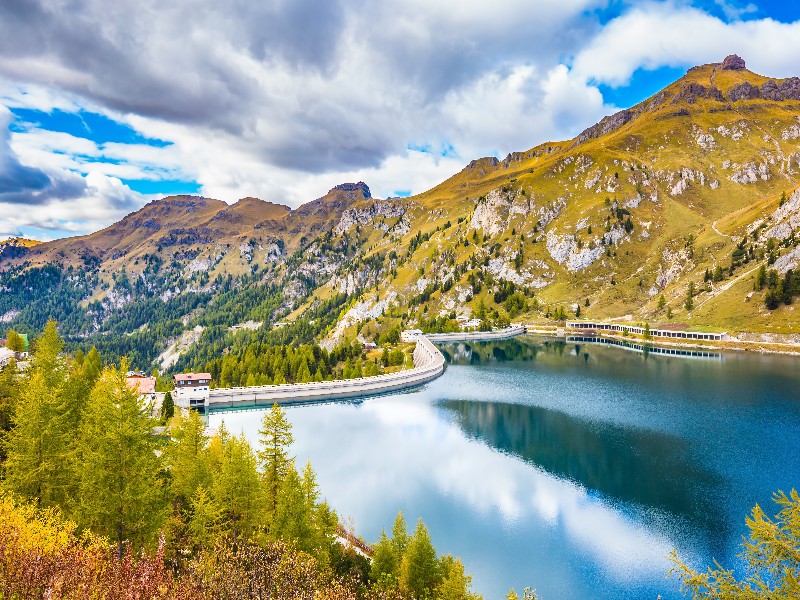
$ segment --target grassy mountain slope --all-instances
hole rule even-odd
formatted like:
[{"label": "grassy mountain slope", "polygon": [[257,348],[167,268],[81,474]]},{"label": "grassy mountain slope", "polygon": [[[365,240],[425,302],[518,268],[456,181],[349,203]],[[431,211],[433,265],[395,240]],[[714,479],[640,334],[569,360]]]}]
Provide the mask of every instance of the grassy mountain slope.
[{"label": "grassy mountain slope", "polygon": [[[753,282],[746,279],[723,290],[732,280],[757,264],[767,240],[749,240],[755,256],[729,274],[733,253],[752,224],[776,211],[783,193],[791,194],[799,183],[797,80],[774,81],[743,70],[722,70],[719,64],[693,68],[685,77],[636,107],[608,118],[566,143],[546,144],[503,160],[482,159],[427,193],[410,200],[418,206],[411,221],[411,232],[430,231],[450,220],[454,227],[435,233],[426,250],[418,251],[386,287],[386,294],[408,299],[425,270],[441,282],[452,276],[452,265],[471,259],[468,271],[478,262],[482,271],[525,287],[534,287],[542,304],[590,304],[589,315],[603,317],[630,315],[638,319],[665,320],[666,309],[656,310],[662,293],[678,321],[724,327],[790,332],[796,325],[790,306],[769,313],[760,301],[745,302]],[[465,274],[446,293],[434,292],[429,310],[465,310]],[[735,98],[763,87],[789,90],[788,99]],[[708,293],[702,276],[719,265],[726,269],[725,281],[713,282]],[[701,291],[695,302],[701,310],[687,311],[683,306],[690,281]],[[522,249],[521,268],[515,268],[514,257]],[[477,245],[473,238],[475,229],[480,232]]]},{"label": "grassy mountain slope", "polygon": [[[101,232],[0,254],[0,283],[12,292],[0,297],[0,318],[19,327],[40,327],[54,297],[66,299],[57,306],[68,337],[85,342],[120,340],[110,351],[132,352],[145,363],[182,333],[200,327],[203,343],[218,353],[242,339],[305,340],[324,337],[331,342],[359,333],[369,338],[387,330],[460,314],[541,322],[580,310],[583,316],[683,323],[733,331],[792,333],[799,331],[792,304],[769,310],[764,306],[765,291],[753,291],[754,278],[762,264],[783,273],[800,265],[800,191],[800,79],[775,80],[750,72],[734,59],[693,68],[683,78],[636,106],[608,117],[571,140],[547,143],[500,159],[480,158],[433,189],[408,199],[374,199],[365,184],[344,184],[295,210],[248,197],[230,206],[217,200],[182,196],[155,201]],[[272,328],[277,321],[295,323],[279,333]],[[691,285],[696,291],[691,303],[685,302]]]}]

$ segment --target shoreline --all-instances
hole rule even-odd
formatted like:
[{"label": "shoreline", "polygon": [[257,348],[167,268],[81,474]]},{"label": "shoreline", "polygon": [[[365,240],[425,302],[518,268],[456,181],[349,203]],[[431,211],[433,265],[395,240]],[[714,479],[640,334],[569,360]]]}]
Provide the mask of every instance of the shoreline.
[{"label": "shoreline", "polygon": [[[642,336],[632,335],[626,336],[604,332],[596,332],[596,336],[615,340],[668,347],[713,350],[724,350],[765,354],[773,354],[800,357],[800,344],[794,344],[740,340],[726,340],[719,342],[710,341],[696,342],[684,341],[678,342],[671,338],[651,338],[646,340]],[[585,335],[587,333],[559,328],[546,329],[533,326],[526,326],[527,334],[541,335],[549,337],[564,337],[568,335]]]},{"label": "shoreline", "polygon": [[[195,407],[202,407],[205,412],[219,410],[269,406],[275,403],[280,405],[303,404],[341,400],[348,400],[396,392],[421,386],[441,376],[445,370],[446,360],[433,342],[481,341],[498,340],[525,334],[525,326],[516,325],[500,330],[485,332],[465,332],[446,334],[426,334],[412,330],[403,332],[403,341],[416,341],[413,357],[415,367],[394,372],[345,380],[224,388],[211,388],[201,402],[195,402]],[[193,405],[190,399],[189,408]]]}]

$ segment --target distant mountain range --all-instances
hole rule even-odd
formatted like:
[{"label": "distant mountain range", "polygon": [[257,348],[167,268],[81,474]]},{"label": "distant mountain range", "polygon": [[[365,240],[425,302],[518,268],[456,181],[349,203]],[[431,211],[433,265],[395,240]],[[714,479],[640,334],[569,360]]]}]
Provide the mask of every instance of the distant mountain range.
[{"label": "distant mountain range", "polygon": [[[331,341],[346,336],[372,336],[391,327],[480,312],[488,317],[543,321],[560,310],[600,318],[623,317],[654,323],[673,321],[739,331],[790,333],[798,331],[792,304],[769,310],[753,284],[761,264],[782,276],[800,262],[800,78],[770,79],[747,70],[743,60],[733,55],[722,62],[692,68],[682,78],[645,101],[604,119],[571,140],[545,143],[523,152],[474,160],[459,173],[429,191],[409,198],[376,199],[364,183],[344,184],[295,210],[249,197],[232,204],[191,195],[156,200],[99,233],[35,245],[21,240],[0,245],[0,320],[23,329],[40,328],[49,311],[61,321],[68,338],[90,342],[124,334],[136,340],[158,324],[129,316],[163,305],[153,316],[173,324],[147,342],[160,352],[183,331],[225,325],[213,340],[220,350],[242,331],[279,322],[322,319],[314,310],[338,297],[318,335]],[[240,311],[229,309],[241,293]],[[151,360],[153,352],[141,354],[140,361]]]}]

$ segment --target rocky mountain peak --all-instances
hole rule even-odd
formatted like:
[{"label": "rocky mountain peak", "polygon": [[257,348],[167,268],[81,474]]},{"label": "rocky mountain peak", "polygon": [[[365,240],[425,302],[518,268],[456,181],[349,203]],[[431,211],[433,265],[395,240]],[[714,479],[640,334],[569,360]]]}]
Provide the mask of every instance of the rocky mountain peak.
[{"label": "rocky mountain peak", "polygon": [[356,183],[344,183],[337,185],[329,191],[329,194],[336,192],[336,191],[353,192],[361,191],[365,199],[366,198],[371,198],[371,193],[369,187],[365,183],[360,181]]},{"label": "rocky mountain peak", "polygon": [[723,61],[721,65],[721,70],[742,70],[746,69],[746,63],[742,58],[735,54],[726,57]]}]

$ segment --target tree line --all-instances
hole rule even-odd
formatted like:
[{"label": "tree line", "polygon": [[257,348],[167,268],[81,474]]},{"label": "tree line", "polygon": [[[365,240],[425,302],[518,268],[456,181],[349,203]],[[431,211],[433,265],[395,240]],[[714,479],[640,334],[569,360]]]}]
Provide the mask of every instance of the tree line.
[{"label": "tree line", "polygon": [[368,359],[360,343],[345,341],[329,351],[315,344],[307,344],[295,346],[255,343],[237,353],[230,352],[208,362],[201,368],[211,374],[212,381],[219,387],[231,387],[316,382],[372,376],[385,372],[390,368],[412,363],[412,359],[400,348],[385,348],[379,357]]},{"label": "tree line", "polygon": [[791,269],[787,270],[782,278],[775,269],[771,269],[767,270],[763,264],[757,272],[754,286],[755,290],[760,291],[766,288],[766,292],[764,298],[764,302],[767,308],[771,310],[775,310],[782,304],[789,305],[792,303],[795,296],[800,295],[800,273],[796,273]]}]

